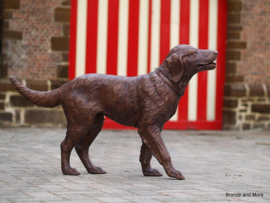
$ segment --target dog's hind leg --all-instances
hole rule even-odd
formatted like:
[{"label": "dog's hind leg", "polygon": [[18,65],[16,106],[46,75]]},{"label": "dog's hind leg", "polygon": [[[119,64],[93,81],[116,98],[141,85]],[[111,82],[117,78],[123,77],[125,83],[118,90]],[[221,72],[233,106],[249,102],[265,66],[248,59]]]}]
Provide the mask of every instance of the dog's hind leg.
[{"label": "dog's hind leg", "polygon": [[73,148],[86,134],[89,130],[89,127],[79,126],[81,125],[68,124],[65,140],[61,143],[61,166],[63,174],[68,175],[80,175],[80,174],[75,168],[71,168],[70,163],[70,155]]},{"label": "dog's hind leg", "polygon": [[145,177],[146,176],[162,176],[162,174],[156,169],[151,168],[151,164],[150,163],[152,156],[152,152],[151,150],[146,144],[142,143],[141,150],[140,159],[139,159],[141,163],[142,171]]},{"label": "dog's hind leg", "polygon": [[160,130],[159,130],[158,126],[152,125],[150,126],[140,126],[139,129],[139,133],[144,143],[145,144],[150,148],[153,154],[161,165],[163,166],[168,176],[182,180],[184,180],[185,179],[181,172],[175,169],[172,164],[170,155],[166,147],[160,134]]},{"label": "dog's hind leg", "polygon": [[88,172],[88,173],[95,174],[104,174],[107,172],[102,169],[103,168],[97,167],[91,162],[91,161],[89,157],[89,152],[88,154],[89,148],[90,146],[97,136],[101,130],[103,125],[104,120],[104,116],[102,114],[98,114],[98,116],[97,114],[90,130],[86,135],[75,147],[77,153]]}]

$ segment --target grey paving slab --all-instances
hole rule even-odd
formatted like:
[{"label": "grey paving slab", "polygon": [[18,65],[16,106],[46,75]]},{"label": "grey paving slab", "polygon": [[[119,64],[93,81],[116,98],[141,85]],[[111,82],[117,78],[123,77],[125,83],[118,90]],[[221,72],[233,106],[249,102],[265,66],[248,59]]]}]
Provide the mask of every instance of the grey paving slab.
[{"label": "grey paving slab", "polygon": [[[186,180],[180,181],[168,177],[157,161],[153,157],[151,165],[163,173],[163,177],[144,177],[141,172],[139,157],[141,142],[136,131],[102,131],[90,149],[90,156],[93,162],[108,172],[104,175],[89,175],[73,150],[71,158],[71,165],[81,172],[80,176],[63,176],[60,167],[60,144],[65,135],[65,129],[49,128],[7,128],[0,130],[0,202],[138,202],[205,202],[270,202],[270,132],[262,131],[233,132],[223,131],[165,131],[161,134],[170,152],[174,166],[185,174]],[[241,194],[241,196],[226,196],[226,193],[231,194]],[[253,193],[264,195],[259,197],[252,196]],[[251,194],[251,196],[243,197],[243,194]]]}]

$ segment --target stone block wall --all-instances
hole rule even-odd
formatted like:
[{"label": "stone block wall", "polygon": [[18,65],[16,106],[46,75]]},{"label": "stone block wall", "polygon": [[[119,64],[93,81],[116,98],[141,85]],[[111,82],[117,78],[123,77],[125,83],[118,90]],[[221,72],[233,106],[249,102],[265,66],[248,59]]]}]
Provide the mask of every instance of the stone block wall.
[{"label": "stone block wall", "polygon": [[270,45],[270,20],[270,0],[264,0],[256,1],[252,0],[228,0],[227,45],[226,73],[223,115],[223,125],[224,129],[239,130],[243,130],[261,128],[270,130],[270,77],[270,53],[269,49]]},{"label": "stone block wall", "polygon": [[224,129],[244,130],[260,128],[263,129],[270,129],[270,86],[262,85],[244,85],[236,84],[234,85],[226,85],[225,87],[223,119],[224,123]]},{"label": "stone block wall", "polygon": [[[44,108],[38,107],[32,104],[25,99],[19,94],[8,80],[0,80],[0,125],[7,126],[30,126],[34,127],[45,126],[54,126],[61,127],[66,126],[66,120],[61,106],[52,109],[48,108]],[[64,82],[51,80],[37,80],[39,81],[31,80],[25,80],[25,79],[21,81],[26,87],[40,91],[49,91],[57,88],[63,85]]]}]

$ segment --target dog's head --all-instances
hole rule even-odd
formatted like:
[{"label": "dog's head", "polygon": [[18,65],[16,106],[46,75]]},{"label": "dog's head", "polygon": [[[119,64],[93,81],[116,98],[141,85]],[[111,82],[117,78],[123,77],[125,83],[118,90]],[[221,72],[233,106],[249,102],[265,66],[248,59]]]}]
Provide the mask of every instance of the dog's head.
[{"label": "dog's head", "polygon": [[180,79],[184,76],[190,79],[192,76],[199,72],[207,70],[211,70],[215,69],[216,65],[215,61],[219,52],[212,50],[204,50],[198,49],[189,45],[178,45],[171,49],[171,50],[164,61],[161,65],[161,67],[163,71],[169,75],[166,75],[176,83],[180,81]]}]

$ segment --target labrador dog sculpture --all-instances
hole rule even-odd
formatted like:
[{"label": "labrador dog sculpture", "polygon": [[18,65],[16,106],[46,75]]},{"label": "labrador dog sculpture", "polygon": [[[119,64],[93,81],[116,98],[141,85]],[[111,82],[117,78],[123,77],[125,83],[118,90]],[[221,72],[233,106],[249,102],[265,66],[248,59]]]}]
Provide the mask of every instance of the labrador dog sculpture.
[{"label": "labrador dog sculpture", "polygon": [[10,77],[12,83],[20,94],[32,103],[38,106],[47,107],[51,108],[62,104],[63,109],[67,120],[67,130],[65,139],[61,144],[61,165],[63,174],[70,175],[81,175],[78,171],[70,166],[70,156],[71,152],[74,147],[78,155],[88,172],[92,174],[102,174],[107,173],[101,168],[96,166],[91,162],[88,152],[90,146],[102,128],[105,116],[123,125],[130,126],[138,128],[138,132],[142,140],[140,159],[142,171],[145,176],[163,176],[158,170],[151,168],[150,161],[153,155],[164,168],[168,176],[182,180],[185,179],[181,172],[175,169],[172,164],[170,155],[161,137],[161,132],[165,122],[169,120],[175,113],[180,99],[183,95],[186,87],[192,76],[201,71],[211,70],[216,67],[215,61],[217,57],[217,51],[209,50],[200,50],[188,45],[178,45],[171,50],[164,61],[155,72],[135,77],[129,77],[98,74],[88,74],[75,78],[59,88],[48,92],[41,92],[32,90],[25,87],[14,78]]}]

